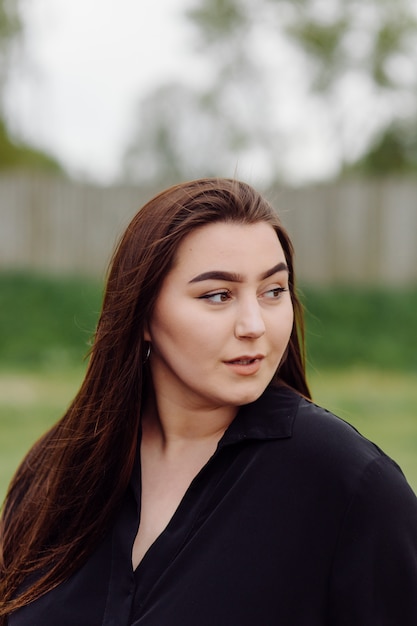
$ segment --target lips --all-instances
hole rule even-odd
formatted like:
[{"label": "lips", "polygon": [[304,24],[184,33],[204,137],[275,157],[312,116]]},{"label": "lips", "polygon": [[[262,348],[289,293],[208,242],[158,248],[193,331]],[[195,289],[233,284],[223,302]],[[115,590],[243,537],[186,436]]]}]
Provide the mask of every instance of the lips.
[{"label": "lips", "polygon": [[226,361],[226,363],[239,365],[248,365],[257,361],[259,361],[264,358],[263,355],[259,355],[251,356],[244,355],[228,361]]},{"label": "lips", "polygon": [[251,363],[255,362],[257,359],[240,359],[238,360],[231,361],[229,362],[233,364],[244,365],[248,365]]},{"label": "lips", "polygon": [[243,355],[225,362],[226,367],[237,376],[242,377],[240,376],[246,377],[254,375],[258,373],[261,368],[261,364],[264,358],[263,355]]}]

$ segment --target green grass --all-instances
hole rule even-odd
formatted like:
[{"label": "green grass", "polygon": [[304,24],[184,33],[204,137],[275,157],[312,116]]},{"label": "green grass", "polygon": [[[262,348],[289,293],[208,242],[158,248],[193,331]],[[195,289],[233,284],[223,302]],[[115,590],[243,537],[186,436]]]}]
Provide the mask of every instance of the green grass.
[{"label": "green grass", "polygon": [[336,368],[369,367],[379,369],[417,372],[417,342],[416,335],[417,315],[417,288],[391,289],[340,286],[320,289],[306,288],[302,290],[303,300],[306,310],[306,337],[309,359],[313,367],[329,367]]},{"label": "green grass", "polygon": [[[310,378],[314,399],[354,425],[361,433],[374,441],[400,464],[412,487],[417,493],[417,375],[412,373],[384,372],[372,370],[327,371],[313,373]],[[81,382],[84,369],[78,368],[59,372],[37,373],[30,372],[0,373],[0,499],[4,496],[8,482],[21,459],[31,444],[61,416],[75,394]]]},{"label": "green grass", "polygon": [[98,282],[77,277],[59,277],[34,275],[23,273],[6,273],[0,275],[0,369],[18,368],[38,370],[42,368],[47,370],[78,365],[87,351],[90,339],[94,331],[101,305],[102,287]]},{"label": "green grass", "polygon": [[346,371],[325,371],[313,374],[310,378],[314,400],[352,424],[364,435],[376,443],[390,456],[399,463],[415,492],[417,493],[417,373],[406,373],[359,369]]},{"label": "green grass", "polygon": [[0,427],[1,431],[0,444],[0,499],[2,500],[6,489],[11,477],[24,455],[32,444],[56,421],[60,418],[76,393],[81,382],[84,370],[79,368],[72,370],[66,370],[45,373],[19,372],[0,373]]}]

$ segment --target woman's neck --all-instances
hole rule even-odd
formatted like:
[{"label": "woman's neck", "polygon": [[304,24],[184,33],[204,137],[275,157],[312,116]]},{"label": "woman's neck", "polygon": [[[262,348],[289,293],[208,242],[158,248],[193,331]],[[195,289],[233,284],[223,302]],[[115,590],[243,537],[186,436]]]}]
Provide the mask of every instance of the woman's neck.
[{"label": "woman's neck", "polygon": [[152,396],[146,404],[142,419],[142,440],[151,440],[156,443],[164,450],[182,449],[190,445],[210,445],[213,441],[218,442],[234,418],[237,412],[237,407],[188,407],[180,406],[166,398]]}]

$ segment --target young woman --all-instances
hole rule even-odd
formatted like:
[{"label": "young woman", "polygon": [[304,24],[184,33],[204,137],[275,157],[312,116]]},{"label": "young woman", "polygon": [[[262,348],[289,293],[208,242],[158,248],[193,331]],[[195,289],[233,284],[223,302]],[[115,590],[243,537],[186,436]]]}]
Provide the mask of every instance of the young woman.
[{"label": "young woman", "polygon": [[311,402],[304,369],[302,315],[295,288],[292,245],[277,216],[265,199],[243,182],[209,178],[179,185],[159,194],[139,211],[128,227],[114,256],[87,373],[79,392],[66,414],[31,450],[14,476],[4,507],[1,530],[0,615],[8,626],[335,626],[415,626],[417,622],[417,501],[398,467],[386,455],[347,424]]}]

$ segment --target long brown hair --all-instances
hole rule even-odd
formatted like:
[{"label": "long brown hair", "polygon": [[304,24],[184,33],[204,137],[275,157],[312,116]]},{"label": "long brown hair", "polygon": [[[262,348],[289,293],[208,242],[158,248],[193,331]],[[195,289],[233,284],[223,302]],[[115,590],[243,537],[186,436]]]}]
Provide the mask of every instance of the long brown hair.
[{"label": "long brown hair", "polygon": [[[180,243],[194,229],[214,222],[271,223],[283,248],[289,270],[290,288],[294,310],[294,323],[285,359],[274,377],[310,398],[305,376],[302,310],[295,289],[292,244],[277,215],[268,202],[248,184],[229,179],[203,179],[175,186],[157,195],[136,214],[122,237],[111,262],[102,310],[96,331],[86,375],[79,392],[61,420],[34,445],[18,469],[8,491],[1,524],[0,581],[0,615],[4,616],[52,589],[80,567],[109,529],[129,482],[136,453],[141,407],[149,386],[145,356],[144,325],[150,317],[163,281],[172,266]],[[22,586],[30,575],[34,576],[34,584]]]}]

